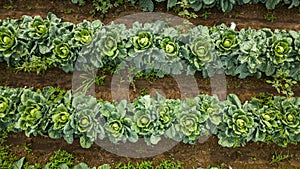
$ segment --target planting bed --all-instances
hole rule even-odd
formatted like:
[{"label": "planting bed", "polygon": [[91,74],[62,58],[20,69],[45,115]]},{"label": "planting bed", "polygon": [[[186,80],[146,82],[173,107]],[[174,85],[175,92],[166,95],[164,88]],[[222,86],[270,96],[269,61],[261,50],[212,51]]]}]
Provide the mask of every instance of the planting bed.
[{"label": "planting bed", "polygon": [[[299,143],[291,144],[284,148],[279,146],[274,143],[250,142],[243,146],[233,147],[223,147],[219,145],[217,136],[211,135],[209,138],[203,137],[193,145],[187,144],[181,142],[177,144],[171,149],[154,156],[145,158],[132,158],[119,156],[109,152],[102,148],[109,144],[107,138],[101,147],[96,144],[87,149],[81,147],[78,138],[71,144],[66,143],[64,139],[52,139],[46,136],[34,136],[26,137],[23,131],[20,133],[10,133],[5,144],[12,145],[12,150],[17,153],[18,158],[25,157],[30,164],[39,163],[45,166],[53,152],[59,149],[66,150],[75,155],[75,163],[85,162],[90,166],[98,166],[105,163],[113,165],[121,162],[126,163],[130,161],[134,164],[146,160],[153,161],[154,164],[158,164],[164,160],[177,160],[183,163],[183,168],[214,166],[219,166],[225,168],[300,168],[300,147]],[[129,88],[129,99],[132,101],[142,95],[149,94],[153,95],[158,91],[164,94],[166,98],[175,99],[183,99],[182,96],[190,98],[196,97],[199,94],[212,94],[211,87],[213,83],[226,85],[212,92],[218,95],[220,100],[225,100],[228,94],[233,93],[237,95],[242,102],[248,101],[255,97],[259,97],[260,93],[268,93],[276,95],[280,95],[273,86],[265,81],[274,79],[263,74],[261,78],[249,77],[242,79],[231,76],[226,76],[226,84],[222,79],[222,75],[216,75],[214,83],[208,78],[203,78],[201,72],[196,72],[195,77],[199,89],[199,93],[190,93],[185,95],[179,92],[179,88],[177,83],[172,76],[166,76],[163,78],[154,77],[148,78],[144,77],[135,79],[134,86],[131,84]],[[248,5],[239,6],[237,4],[232,11],[225,14],[215,8],[202,10],[198,12],[199,18],[188,20],[195,25],[205,25],[209,27],[223,23],[229,26],[231,22],[236,22],[236,30],[250,27],[256,29],[266,28],[291,30],[300,31],[300,12],[298,8],[295,8],[287,10],[287,6],[281,6],[271,11],[267,10],[262,4]],[[65,21],[75,23],[79,23],[86,19],[90,21],[100,19],[91,17],[89,11],[93,10],[93,6],[88,4],[82,7],[73,4],[68,0],[61,1],[53,0],[35,0],[31,1],[21,0],[17,0],[11,5],[8,0],[0,1],[0,19],[13,18],[18,19],[25,15],[46,17],[50,11]],[[58,68],[51,68],[38,74],[31,72],[17,71],[8,67],[4,62],[0,64],[0,86],[7,86],[11,88],[30,88],[41,89],[48,86],[58,87],[65,90],[72,89],[73,74],[65,72]],[[109,11],[101,21],[106,25],[125,16],[141,12],[139,7],[126,3]],[[113,102],[111,85],[112,75],[105,71],[105,78],[102,85],[95,85],[95,98]],[[176,15],[176,12],[166,10],[166,3],[155,4],[155,12],[161,12]],[[300,87],[299,84],[293,87],[294,97],[300,97]],[[265,19],[266,14],[277,16],[273,23]],[[205,10],[211,12],[206,21],[200,17]],[[24,148],[23,144],[29,144],[32,151],[27,153]],[[145,146],[149,151],[151,151],[151,146]],[[180,86],[187,89],[191,86]],[[120,22],[126,23],[126,18]],[[99,71],[98,76],[104,75]],[[182,76],[183,79],[191,76]],[[127,94],[119,91],[121,95]],[[162,141],[162,145],[167,143]],[[138,19],[142,22],[143,18]],[[297,112],[299,117],[300,112]]]}]

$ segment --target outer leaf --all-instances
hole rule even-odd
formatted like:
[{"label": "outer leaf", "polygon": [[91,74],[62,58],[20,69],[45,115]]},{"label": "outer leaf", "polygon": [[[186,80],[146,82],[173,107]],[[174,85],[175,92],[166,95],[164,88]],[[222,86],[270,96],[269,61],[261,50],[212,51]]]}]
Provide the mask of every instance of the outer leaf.
[{"label": "outer leaf", "polygon": [[152,0],[139,0],[139,4],[143,11],[150,11],[150,12],[154,11],[154,4]]},{"label": "outer leaf", "polygon": [[25,157],[23,157],[17,161],[13,164],[12,169],[22,169],[22,168],[24,164]]},{"label": "outer leaf", "polygon": [[178,0],[168,0],[167,3],[167,8],[168,10],[176,5],[177,1]]}]

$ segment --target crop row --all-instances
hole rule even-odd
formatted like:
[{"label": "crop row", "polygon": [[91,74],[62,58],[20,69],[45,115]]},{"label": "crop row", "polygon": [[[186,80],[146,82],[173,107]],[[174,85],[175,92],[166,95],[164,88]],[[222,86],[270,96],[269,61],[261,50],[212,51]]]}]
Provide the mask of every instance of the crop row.
[{"label": "crop row", "polygon": [[300,80],[300,32],[294,31],[277,30],[273,32],[266,28],[258,30],[250,29],[235,31],[234,26],[228,27],[224,24],[210,28],[200,25],[193,28],[186,33],[180,33],[181,27],[169,27],[167,23],[160,21],[143,25],[137,22],[133,24],[133,28],[127,28],[122,24],[113,24],[105,26],[98,20],[92,22],[84,21],[76,25],[69,22],[63,22],[53,14],[49,13],[47,18],[24,16],[19,20],[9,19],[0,21],[0,61],[6,61],[9,67],[14,67],[18,70],[33,71],[39,72],[50,67],[58,67],[67,72],[71,72],[75,70],[82,70],[83,67],[100,68],[110,65],[124,69],[153,70],[159,77],[168,74],[192,74],[196,71],[201,71],[205,77],[225,72],[226,74],[243,78],[254,75],[259,77],[264,73],[268,76],[274,76],[277,70],[286,72],[296,80]]},{"label": "crop row", "polygon": [[273,142],[281,146],[285,146],[289,143],[295,143],[300,141],[300,98],[289,98],[277,96],[267,96],[256,98],[242,104],[238,97],[233,94],[229,94],[226,101],[219,101],[216,96],[200,95],[194,98],[188,98],[184,100],[172,99],[167,99],[158,94],[153,99],[148,95],[137,98],[130,104],[125,100],[118,102],[98,101],[94,96],[87,96],[80,93],[72,95],[70,91],[64,91],[52,87],[48,87],[35,91],[31,89],[0,87],[0,130],[4,130],[18,132],[25,131],[26,136],[41,134],[40,135],[48,134],[51,139],[64,138],[70,145],[75,138],[79,138],[81,146],[87,148],[91,146],[95,141],[107,138],[113,143],[126,142],[136,142],[139,138],[143,138],[148,145],[156,144],[164,137],[175,141],[193,144],[202,136],[216,135],[219,139],[219,144],[228,147],[244,145],[250,141]]},{"label": "crop row", "polygon": [[[168,10],[169,9],[175,7],[176,5],[180,5],[185,8],[191,8],[195,11],[200,11],[201,9],[210,8],[216,7],[224,12],[229,12],[234,8],[234,4],[235,5],[254,4],[261,3],[265,4],[266,8],[269,9],[274,9],[279,5],[289,5],[289,9],[294,7],[298,7],[300,5],[300,1],[298,0],[167,0],[167,5]],[[162,2],[166,1],[166,0],[128,0],[126,1],[134,4],[139,4],[142,9],[146,11],[153,11],[155,7],[153,2]],[[87,2],[84,0],[70,0],[74,3],[77,4],[83,5]],[[97,4],[102,2],[104,1],[98,0],[93,0],[93,3],[96,8]],[[118,3],[125,2],[125,1],[119,0]],[[106,2],[110,4],[110,0],[106,0],[109,2]]]}]

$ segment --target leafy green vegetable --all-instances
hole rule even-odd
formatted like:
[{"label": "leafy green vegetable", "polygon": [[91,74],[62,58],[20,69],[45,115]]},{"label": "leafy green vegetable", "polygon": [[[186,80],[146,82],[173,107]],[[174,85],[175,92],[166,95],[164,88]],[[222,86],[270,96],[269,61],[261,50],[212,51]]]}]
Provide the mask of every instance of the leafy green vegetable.
[{"label": "leafy green vegetable", "polygon": [[29,135],[32,134],[36,135],[38,134],[42,134],[47,126],[47,122],[43,120],[43,118],[48,111],[48,107],[49,107],[46,103],[46,99],[41,93],[30,91],[32,90],[25,89],[22,94],[21,97],[21,102],[19,106],[18,107],[18,112],[20,113],[20,117],[17,122],[15,127],[18,129],[24,130],[27,137],[31,136]]},{"label": "leafy green vegetable", "polygon": [[157,93],[155,100],[148,95],[137,98],[131,104],[124,100],[118,103],[102,102],[98,102],[95,97],[90,96],[86,96],[80,93],[72,95],[70,91],[66,92],[58,88],[46,87],[41,90],[34,91],[31,89],[14,89],[6,87],[0,87],[0,120],[1,130],[13,131],[18,132],[25,131],[26,136],[47,134],[52,138],[59,138],[63,137],[70,145],[75,138],[79,138],[82,147],[87,148],[91,146],[96,139],[103,139],[107,136],[111,142],[115,143],[128,141],[132,142],[136,142],[139,137],[143,137],[148,145],[156,144],[160,141],[162,136],[178,141],[192,144],[196,142],[200,137],[212,134],[217,135],[219,139],[219,144],[228,147],[243,145],[250,141],[273,142],[284,147],[289,143],[296,143],[300,141],[300,98],[276,96],[272,97],[268,96],[260,96],[242,104],[238,97],[233,94],[229,94],[226,101],[219,101],[217,96],[200,95],[194,98],[187,98],[183,101],[172,99],[167,99]]},{"label": "leafy green vegetable", "polygon": [[142,31],[143,32],[139,32],[136,36],[132,38],[132,41],[135,51],[142,51],[151,47],[153,43],[153,35],[151,33]]},{"label": "leafy green vegetable", "polygon": [[10,131],[14,129],[14,124],[19,116],[17,112],[17,106],[20,102],[20,96],[23,90],[22,89],[18,89],[4,88],[5,89],[0,88],[0,131],[3,130],[8,129],[6,130]]},{"label": "leafy green vegetable", "polygon": [[76,59],[77,59],[76,55],[73,51],[71,47],[72,47],[72,45],[70,41],[66,41],[66,42],[59,39],[55,39],[53,42],[53,46],[54,46],[52,58],[53,58],[55,62],[53,64],[58,67],[62,68],[65,72],[68,72],[73,71],[73,65]]},{"label": "leafy green vegetable", "polygon": [[158,114],[156,110],[156,104],[155,100],[151,99],[149,95],[147,95],[135,100],[134,103],[134,115],[133,119],[134,123],[133,122],[132,129],[139,135],[144,136],[145,140],[148,144],[157,144],[157,142],[161,139],[158,134],[156,129],[157,129],[159,123],[158,122],[158,118],[159,118]]},{"label": "leafy green vegetable", "polygon": [[219,51],[223,54],[225,55],[227,54],[238,47],[240,41],[237,36],[235,31],[231,30],[228,30],[221,34],[221,35],[220,39],[216,41],[216,46]]},{"label": "leafy green vegetable", "polygon": [[103,139],[105,136],[104,127],[103,129],[104,121],[103,117],[99,114],[100,112],[100,105],[94,97],[88,96],[78,93],[78,94],[74,96],[72,103],[72,107],[75,108],[76,113],[75,113],[71,115],[71,119],[70,126],[75,130],[74,133],[80,136],[80,142],[81,146],[85,148],[89,148],[96,139]]},{"label": "leafy green vegetable", "polygon": [[270,58],[273,63],[275,64],[279,64],[284,62],[289,55],[292,49],[291,45],[292,43],[292,39],[290,38],[283,38],[285,39],[276,40],[272,45],[272,50],[274,54],[273,57]]},{"label": "leafy green vegetable", "polygon": [[225,147],[229,147],[243,145],[252,139],[255,128],[257,124],[254,120],[254,117],[251,111],[248,111],[246,105],[243,106],[237,96],[233,94],[229,94],[227,98],[228,106],[229,107],[225,108],[222,121],[218,127],[219,131],[217,137],[218,135],[219,140],[219,144]]},{"label": "leafy green vegetable", "polygon": [[121,102],[115,106],[108,102],[104,102],[101,109],[102,115],[107,119],[105,124],[104,126],[105,130],[107,133],[110,141],[114,143],[116,143],[119,141],[121,141],[125,143],[127,139],[132,142],[136,142],[138,139],[138,135],[131,128],[132,124],[132,120],[129,116],[128,118],[127,112],[131,110],[127,107],[127,103],[124,101]]},{"label": "leafy green vegetable", "polygon": [[162,39],[159,43],[161,48],[165,51],[167,56],[172,57],[173,57],[177,56],[179,51],[179,47],[177,43],[172,40],[172,38],[168,37],[166,37]]},{"label": "leafy green vegetable", "polygon": [[210,39],[211,38],[203,36],[205,37],[201,37],[194,39],[190,47],[191,47],[191,49],[193,56],[190,60],[197,69],[198,70],[199,70],[206,64],[213,61],[215,56],[214,55],[213,50],[214,52],[214,46],[210,40]]}]

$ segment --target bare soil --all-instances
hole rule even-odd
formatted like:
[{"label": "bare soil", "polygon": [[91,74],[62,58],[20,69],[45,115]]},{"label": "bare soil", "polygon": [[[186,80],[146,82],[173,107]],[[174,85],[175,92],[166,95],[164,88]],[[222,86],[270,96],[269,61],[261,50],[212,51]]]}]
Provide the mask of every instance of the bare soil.
[{"label": "bare soil", "polygon": [[[20,157],[24,155],[31,164],[38,162],[44,165],[55,150],[62,149],[75,154],[77,163],[84,161],[91,166],[97,166],[104,163],[115,164],[119,162],[139,162],[143,160],[151,160],[155,165],[165,159],[182,161],[185,168],[200,167],[205,167],[209,165],[220,165],[225,167],[240,168],[300,168],[300,144],[296,145],[290,145],[286,148],[282,148],[273,144],[259,143],[250,143],[243,147],[233,148],[225,148],[218,145],[216,136],[212,136],[203,143],[198,143],[194,145],[188,145],[183,143],[179,143],[173,148],[161,154],[148,158],[140,158],[138,159],[118,156],[107,151],[95,144],[92,148],[86,149],[81,148],[79,144],[79,140],[75,140],[74,144],[70,145],[61,139],[55,140],[45,137],[40,136],[27,138],[23,133],[17,134],[9,134],[8,143],[14,145],[13,150],[18,153]],[[244,101],[248,100],[262,92],[277,94],[275,89],[270,85],[265,82],[267,76],[260,79],[253,77],[244,79],[240,79],[236,77],[226,76],[226,81],[223,80],[221,76],[210,79],[204,79],[198,72],[195,76],[199,92],[194,92],[180,93],[180,89],[187,91],[191,91],[190,84],[184,82],[179,89],[178,81],[173,77],[168,76],[162,79],[154,79],[151,81],[144,79],[136,79],[135,84],[135,91],[133,86],[129,84],[129,99],[132,100],[140,95],[144,90],[147,93],[152,94],[157,91],[161,92],[168,98],[176,98],[193,97],[199,93],[216,94],[223,100],[228,93],[235,93]],[[233,11],[226,14],[221,13],[217,8],[204,10],[197,12],[199,18],[188,20],[196,25],[202,25],[213,26],[224,22],[228,25],[232,22],[236,23],[238,29],[251,27],[257,29],[265,27],[273,29],[287,29],[300,30],[300,13],[298,8],[287,10],[288,6],[280,6],[273,11],[269,11],[261,4],[256,5],[251,5],[235,6]],[[92,18],[89,12],[94,8],[90,3],[80,8],[76,5],[72,4],[70,0],[64,0],[60,1],[54,0],[17,0],[11,5],[8,0],[2,0],[0,3],[0,19],[13,18],[19,18],[23,15],[40,15],[46,18],[47,12],[52,12],[67,21],[78,23],[85,19],[90,20],[101,19],[96,17]],[[41,88],[47,86],[55,86],[65,89],[71,89],[73,74],[69,74],[57,69],[50,69],[38,75],[32,73],[16,72],[6,67],[5,63],[0,63],[0,85],[14,87],[30,87]],[[110,11],[101,21],[108,24],[124,16],[141,12],[140,8],[124,2],[124,5]],[[120,95],[126,95],[126,91],[116,91],[112,90],[115,86],[112,87],[112,76],[107,74],[104,85],[101,86],[95,85],[95,96],[102,99],[112,101],[112,93],[116,92]],[[278,163],[271,163],[273,156],[277,153],[284,155],[290,154],[290,157]],[[167,11],[165,2],[156,5],[155,12],[160,12],[177,15],[172,11]],[[30,154],[25,152],[22,145],[30,143],[33,151]],[[265,19],[265,14],[274,15],[278,18],[274,22],[270,22]],[[200,16],[205,11],[211,12],[206,21]],[[294,88],[295,96],[300,97],[300,87],[299,85]],[[187,81],[192,77],[184,76],[181,81]]]}]

